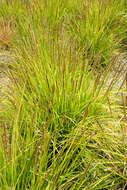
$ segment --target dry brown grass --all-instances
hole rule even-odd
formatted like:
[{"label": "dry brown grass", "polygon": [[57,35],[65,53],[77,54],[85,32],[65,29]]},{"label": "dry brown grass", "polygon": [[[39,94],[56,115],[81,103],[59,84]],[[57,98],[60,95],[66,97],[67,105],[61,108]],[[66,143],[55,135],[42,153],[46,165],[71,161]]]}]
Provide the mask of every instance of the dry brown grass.
[{"label": "dry brown grass", "polygon": [[2,18],[4,17],[0,17],[0,46],[3,47],[8,48],[11,44],[12,40],[14,36],[14,23],[12,19],[7,19],[6,21]]}]

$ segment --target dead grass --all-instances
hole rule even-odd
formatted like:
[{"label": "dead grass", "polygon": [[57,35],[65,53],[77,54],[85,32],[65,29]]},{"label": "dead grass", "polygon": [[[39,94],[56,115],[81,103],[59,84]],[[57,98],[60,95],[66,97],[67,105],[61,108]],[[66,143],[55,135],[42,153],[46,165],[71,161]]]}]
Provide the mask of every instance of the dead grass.
[{"label": "dead grass", "polygon": [[7,50],[8,48],[11,44],[14,36],[14,23],[12,18],[5,21],[2,16],[1,18],[0,16],[0,45],[1,47],[5,47]]}]

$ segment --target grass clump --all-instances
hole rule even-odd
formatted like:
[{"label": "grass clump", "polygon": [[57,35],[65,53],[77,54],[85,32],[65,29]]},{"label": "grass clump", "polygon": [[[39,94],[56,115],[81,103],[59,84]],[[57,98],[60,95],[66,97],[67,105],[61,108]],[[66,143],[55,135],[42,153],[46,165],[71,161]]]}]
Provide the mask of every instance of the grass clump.
[{"label": "grass clump", "polygon": [[[40,0],[36,2],[34,1],[29,2],[23,1],[19,9],[15,0],[9,3],[4,2],[0,8],[0,12],[5,20],[8,12],[11,17],[12,12],[15,11],[14,18],[16,35],[13,40],[13,50],[15,54],[15,62],[8,71],[11,84],[4,103],[4,108],[0,112],[1,124],[0,133],[1,137],[0,148],[0,189],[23,189],[53,190],[58,189],[65,190],[70,189],[74,190],[87,189],[95,190],[104,189],[126,189],[127,174],[126,167],[126,122],[124,115],[126,111],[126,105],[121,110],[116,101],[117,96],[113,91],[113,87],[119,78],[122,68],[119,64],[119,69],[114,74],[109,84],[108,80],[112,68],[116,62],[116,53],[120,47],[126,31],[123,23],[126,12],[125,1],[120,0],[119,8],[116,0],[106,1],[74,1],[59,1],[55,0],[50,2]],[[101,70],[102,63],[106,65],[103,73]]]},{"label": "grass clump", "polygon": [[99,55],[100,57],[102,66],[103,66],[107,65],[112,55],[117,53],[120,51],[120,47],[122,47],[122,42],[126,37],[126,22],[125,15],[126,17],[125,5],[125,1],[120,1],[119,4],[117,0],[112,1],[94,1],[85,0],[84,3],[80,13],[80,17],[76,16],[71,19],[72,24],[71,27],[71,31],[77,40],[78,42],[79,40],[80,46],[84,49],[88,49],[88,57],[94,62]]}]

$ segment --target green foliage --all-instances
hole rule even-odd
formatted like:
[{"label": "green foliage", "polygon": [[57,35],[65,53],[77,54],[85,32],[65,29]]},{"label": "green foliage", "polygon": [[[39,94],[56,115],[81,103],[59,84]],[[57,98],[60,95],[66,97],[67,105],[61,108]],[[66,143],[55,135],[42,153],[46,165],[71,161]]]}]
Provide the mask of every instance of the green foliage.
[{"label": "green foliage", "polygon": [[[113,90],[113,86],[117,81],[120,74],[118,69],[115,74],[112,81],[108,84],[109,75],[112,67],[115,63],[116,52],[121,48],[122,41],[125,37],[126,28],[125,23],[126,8],[125,1],[120,0],[119,5],[117,0],[106,1],[100,0],[93,1],[83,0],[78,1],[56,0],[48,1],[40,0],[34,1],[18,1],[3,2],[0,8],[0,14],[5,19],[13,15],[16,34],[13,43],[13,51],[15,54],[15,61],[8,73],[11,83],[3,108],[0,112],[1,123],[0,134],[1,137],[0,142],[0,189],[8,189],[22,190],[26,189],[37,190],[54,190],[58,189],[63,190],[83,190],[126,189],[127,174],[126,167],[126,152],[127,148],[126,139],[126,119],[124,122],[122,110],[127,110],[125,106],[121,110],[116,101],[117,95]],[[101,67],[102,64],[107,65],[102,73]]]}]

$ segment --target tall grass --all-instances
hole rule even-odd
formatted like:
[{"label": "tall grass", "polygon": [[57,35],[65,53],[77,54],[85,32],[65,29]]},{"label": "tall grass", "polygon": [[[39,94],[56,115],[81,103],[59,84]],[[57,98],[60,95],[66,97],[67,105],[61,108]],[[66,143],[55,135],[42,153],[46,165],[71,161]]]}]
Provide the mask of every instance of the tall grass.
[{"label": "tall grass", "polygon": [[[6,95],[6,101],[3,103],[5,108],[0,111],[1,124],[0,133],[1,137],[0,148],[0,189],[13,189],[20,190],[29,189],[33,190],[38,189],[54,190],[59,189],[64,190],[73,189],[77,190],[84,189],[96,190],[103,189],[126,189],[127,175],[126,166],[127,168],[126,158],[127,154],[126,133],[126,103],[121,109],[117,102],[117,95],[113,92],[113,87],[119,78],[122,68],[121,63],[109,84],[108,80],[112,69],[117,60],[116,52],[120,51],[122,41],[126,38],[125,18],[126,14],[125,1],[121,0],[118,7],[118,1],[113,0],[109,1],[71,1],[60,1],[56,0],[50,1],[39,0],[37,1],[23,2],[11,1],[9,3],[3,2],[0,8],[0,15],[6,20],[7,16],[13,16],[15,24],[15,37],[13,38],[12,47],[15,54],[15,62],[10,70],[8,70],[8,76],[12,83]],[[102,65],[106,65],[102,73]]]}]

